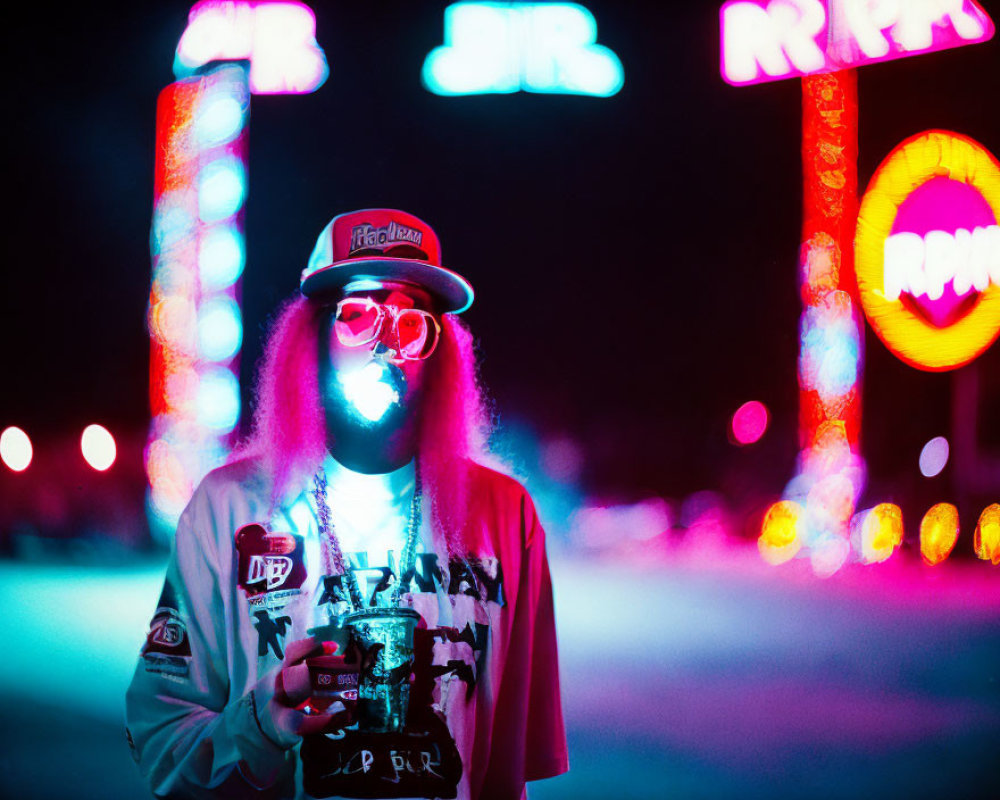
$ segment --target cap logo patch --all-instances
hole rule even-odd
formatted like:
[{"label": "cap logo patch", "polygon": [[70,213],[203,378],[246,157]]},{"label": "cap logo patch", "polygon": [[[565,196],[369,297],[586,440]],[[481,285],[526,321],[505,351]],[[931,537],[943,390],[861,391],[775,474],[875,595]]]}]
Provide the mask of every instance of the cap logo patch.
[{"label": "cap logo patch", "polygon": [[368,223],[361,224],[353,227],[351,233],[350,253],[371,248],[384,248],[400,242],[412,244],[419,247],[422,241],[422,231],[391,221],[385,225],[377,228]]}]

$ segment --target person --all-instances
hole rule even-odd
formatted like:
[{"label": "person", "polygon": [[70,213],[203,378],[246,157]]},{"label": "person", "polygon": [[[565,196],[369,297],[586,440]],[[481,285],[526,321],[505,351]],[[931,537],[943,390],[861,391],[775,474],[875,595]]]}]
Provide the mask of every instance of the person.
[{"label": "person", "polygon": [[180,518],[163,588],[126,697],[126,731],[134,758],[154,795],[162,797],[367,797],[524,798],[525,782],[557,775],[569,769],[559,689],[552,591],[544,534],[529,495],[518,482],[494,468],[487,451],[488,417],[477,381],[471,334],[456,316],[472,304],[473,291],[466,279],[442,266],[438,238],[427,223],[398,209],[367,209],[337,216],[323,230],[301,279],[300,293],[285,303],[272,325],[257,381],[252,429],[226,466],[208,473]]}]

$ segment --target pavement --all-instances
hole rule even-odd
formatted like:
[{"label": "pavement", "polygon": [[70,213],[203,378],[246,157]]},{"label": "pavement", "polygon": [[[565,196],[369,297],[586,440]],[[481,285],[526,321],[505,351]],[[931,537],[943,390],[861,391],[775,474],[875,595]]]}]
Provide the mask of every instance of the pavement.
[{"label": "pavement", "polygon": [[[1000,568],[981,562],[953,561],[932,569],[904,556],[874,567],[849,566],[827,579],[816,578],[804,561],[773,567],[761,563],[753,546],[699,552],[683,551],[592,556],[552,554],[563,696],[572,770],[564,776],[529,785],[531,800],[629,798],[971,798],[1000,796]],[[104,566],[0,561],[6,649],[0,667],[0,798],[148,798],[124,742],[122,700],[162,582],[162,560]]]}]

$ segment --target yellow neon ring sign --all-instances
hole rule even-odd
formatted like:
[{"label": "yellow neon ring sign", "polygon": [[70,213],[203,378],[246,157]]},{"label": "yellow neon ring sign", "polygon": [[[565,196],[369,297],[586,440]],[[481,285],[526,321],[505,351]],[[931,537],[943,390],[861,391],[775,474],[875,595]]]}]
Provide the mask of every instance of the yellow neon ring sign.
[{"label": "yellow neon ring sign", "polygon": [[992,283],[981,293],[974,309],[946,328],[936,327],[905,308],[901,302],[884,299],[884,247],[900,206],[909,195],[932,178],[943,176],[962,182],[977,190],[991,208],[996,219],[1000,224],[1000,165],[990,152],[970,138],[947,131],[931,130],[913,136],[898,145],[879,166],[862,200],[859,210],[855,244],[856,270],[861,302],[869,322],[881,340],[893,353],[912,366],[931,371],[945,371],[969,363],[989,347],[1000,333],[1000,287]]}]

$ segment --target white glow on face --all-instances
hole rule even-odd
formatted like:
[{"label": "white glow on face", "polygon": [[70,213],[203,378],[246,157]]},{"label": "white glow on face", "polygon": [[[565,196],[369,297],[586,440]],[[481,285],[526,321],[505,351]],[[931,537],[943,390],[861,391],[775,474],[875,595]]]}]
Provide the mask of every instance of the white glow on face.
[{"label": "white glow on face", "polygon": [[11,426],[4,430],[0,437],[0,457],[8,468],[16,472],[20,472],[26,469],[32,460],[33,450],[29,437],[21,428]]},{"label": "white glow on face", "polygon": [[202,375],[199,383],[196,402],[198,422],[219,432],[230,432],[239,420],[240,412],[240,398],[239,385],[236,377],[230,370],[223,368],[213,368]]},{"label": "white glow on face", "polygon": [[923,447],[919,457],[919,468],[922,475],[929,478],[937,476],[947,465],[950,450],[948,440],[944,437],[935,437],[927,442]]},{"label": "white glow on face", "polygon": [[239,307],[231,297],[223,296],[209,301],[200,309],[198,323],[198,335],[199,351],[203,358],[213,361],[225,361],[238,353],[241,344],[243,332]]},{"label": "white glow on face", "polygon": [[621,89],[624,79],[621,62],[613,51],[596,43],[597,25],[591,12],[580,5],[568,3],[491,3],[463,2],[450,5],[445,12],[445,45],[433,50],[425,60],[422,75],[426,88],[437,95],[457,95],[483,93],[509,93],[520,91],[580,94],[605,97],[613,95]]},{"label": "white glow on face", "polygon": [[98,471],[105,471],[113,464],[116,458],[116,446],[114,438],[108,430],[99,424],[91,424],[85,428],[81,437],[81,450],[84,458],[92,468]]},{"label": "white glow on face", "polygon": [[399,402],[400,398],[398,392],[386,382],[386,366],[374,361],[367,364],[359,370],[338,375],[338,380],[342,385],[345,398],[354,406],[361,415],[370,421],[377,422],[383,417],[392,404]]}]

